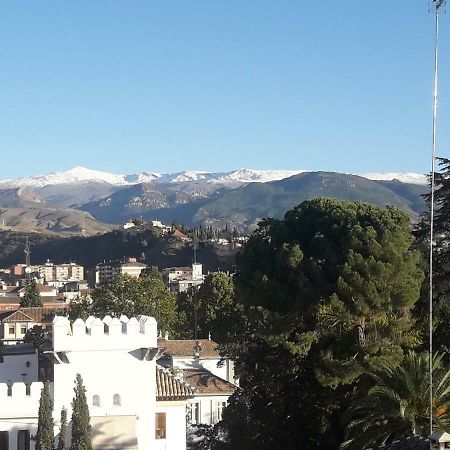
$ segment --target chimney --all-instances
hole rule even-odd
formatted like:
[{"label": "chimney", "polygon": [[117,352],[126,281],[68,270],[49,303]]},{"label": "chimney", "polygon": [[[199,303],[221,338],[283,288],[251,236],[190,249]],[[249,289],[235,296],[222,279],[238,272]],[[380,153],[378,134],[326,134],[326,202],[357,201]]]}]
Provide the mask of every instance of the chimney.
[{"label": "chimney", "polygon": [[436,449],[442,450],[446,449],[450,449],[450,434],[446,432],[436,432],[430,436],[431,444],[431,448]]},{"label": "chimney", "polygon": [[165,340],[169,340],[169,333],[166,331],[164,335],[164,338]]}]

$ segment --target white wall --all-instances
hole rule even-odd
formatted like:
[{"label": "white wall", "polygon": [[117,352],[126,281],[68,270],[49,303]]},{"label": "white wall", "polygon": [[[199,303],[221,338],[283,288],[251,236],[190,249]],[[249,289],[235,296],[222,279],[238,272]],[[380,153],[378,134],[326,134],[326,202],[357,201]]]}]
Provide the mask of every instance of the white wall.
[{"label": "white wall", "polygon": [[[12,386],[11,395],[8,395],[7,385],[3,383],[0,386],[0,431],[9,431],[9,450],[15,450],[17,447],[17,434],[19,430],[29,430],[31,435],[35,434],[37,430],[37,421],[39,402],[42,387],[42,383],[34,383],[30,386],[29,395],[27,395],[26,387],[24,383],[16,383]],[[31,442],[31,449],[34,449],[34,444]]]},{"label": "white wall", "polygon": [[186,450],[186,402],[182,401],[172,401],[168,402],[156,402],[156,412],[161,413],[166,413],[166,439],[156,439],[153,448],[156,450]]},{"label": "white wall", "polygon": [[[230,395],[226,394],[228,395],[195,396],[195,398],[188,401],[188,405],[198,403],[200,404],[199,419],[201,420],[196,424],[205,424],[212,425],[218,422],[221,418],[221,412],[218,411],[218,404],[222,404],[224,402],[228,403],[228,399]],[[192,423],[195,423],[195,418],[193,415],[192,419]]]},{"label": "white wall", "polygon": [[[139,449],[150,449],[154,439],[154,416],[156,400],[155,361],[141,360],[142,348],[157,347],[157,338],[156,321],[152,318],[145,318],[140,321],[123,317],[119,320],[107,318],[103,320],[90,318],[85,322],[79,318],[70,329],[68,319],[61,317],[56,317],[53,323],[54,350],[65,354],[69,362],[54,365],[54,384],[55,420],[64,405],[67,409],[70,418],[74,381],[77,373],[81,373],[86,389],[91,416],[122,415],[136,415]],[[113,394],[119,394],[121,398],[121,406],[113,406]],[[100,395],[101,407],[95,407],[92,403],[93,395]],[[110,326],[105,334],[105,324]]]},{"label": "white wall", "polygon": [[[0,363],[0,383],[10,383],[21,382],[30,383],[38,381],[38,360],[37,351],[32,354],[5,355],[3,358],[4,363]],[[27,367],[27,363],[29,363],[29,367]],[[0,384],[0,390],[2,387]]]}]

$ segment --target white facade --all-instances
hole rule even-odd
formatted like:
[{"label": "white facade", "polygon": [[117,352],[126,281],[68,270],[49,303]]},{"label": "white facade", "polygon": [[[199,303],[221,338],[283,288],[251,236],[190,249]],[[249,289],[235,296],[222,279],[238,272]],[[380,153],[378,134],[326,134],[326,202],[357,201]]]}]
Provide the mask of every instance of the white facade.
[{"label": "white facade", "polygon": [[[42,357],[53,372],[51,391],[54,401],[55,437],[58,433],[60,412],[63,407],[67,408],[70,421],[74,382],[77,373],[82,376],[91,418],[93,449],[140,450],[161,449],[186,450],[186,400],[159,402],[157,398],[156,376],[157,326],[155,319],[147,316],[112,318],[108,316],[103,319],[90,317],[85,321],[78,319],[71,324],[66,317],[56,316],[52,325],[52,342],[47,351],[42,349],[40,357],[37,351],[31,351],[24,345],[4,350],[0,365],[0,449],[19,450],[34,450],[34,442],[28,438],[36,433],[39,400],[42,387],[38,377],[43,374]],[[159,413],[164,413],[164,433],[157,435],[155,423]]]}]

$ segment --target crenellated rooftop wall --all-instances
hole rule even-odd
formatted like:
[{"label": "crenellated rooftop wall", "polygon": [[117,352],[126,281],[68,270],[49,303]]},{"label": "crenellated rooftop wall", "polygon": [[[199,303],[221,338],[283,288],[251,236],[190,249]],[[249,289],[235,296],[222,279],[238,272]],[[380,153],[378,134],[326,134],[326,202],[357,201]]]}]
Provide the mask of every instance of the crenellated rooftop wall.
[{"label": "crenellated rooftop wall", "polygon": [[141,316],[129,318],[123,314],[120,318],[114,318],[107,316],[102,319],[91,316],[84,321],[80,317],[71,324],[68,318],[60,316],[55,317],[52,324],[53,338],[53,346],[55,351],[106,350],[134,349],[139,347],[144,348],[157,346],[157,324],[154,318],[147,316]]}]

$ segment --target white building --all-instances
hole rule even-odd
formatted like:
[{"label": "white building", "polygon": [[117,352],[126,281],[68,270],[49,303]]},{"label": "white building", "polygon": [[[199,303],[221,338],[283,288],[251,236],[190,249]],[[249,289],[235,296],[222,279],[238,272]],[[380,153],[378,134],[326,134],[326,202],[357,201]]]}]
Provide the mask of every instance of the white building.
[{"label": "white building", "polygon": [[145,316],[128,319],[125,315],[118,319],[107,316],[103,319],[90,317],[85,321],[78,319],[72,323],[65,317],[56,316],[52,324],[52,339],[37,352],[25,345],[12,346],[1,350],[0,373],[0,450],[34,450],[34,442],[29,438],[36,433],[39,398],[42,386],[41,380],[45,377],[51,380],[51,391],[54,401],[55,436],[58,432],[61,407],[67,407],[70,420],[74,381],[78,372],[83,377],[91,417],[93,449],[140,450],[186,450],[186,402],[193,397],[193,388],[175,377],[168,371],[156,365],[157,347],[157,325],[155,319]]},{"label": "white building", "polygon": [[57,315],[65,315],[67,312],[67,308],[30,307],[26,307],[4,312],[0,312],[0,337],[1,345],[14,345],[22,342],[24,337],[28,331],[36,325],[40,326],[45,331],[51,331],[53,318]]},{"label": "white building", "polygon": [[202,424],[213,425],[221,420],[223,411],[228,403],[228,399],[238,388],[234,376],[234,363],[228,359],[223,360],[217,349],[218,344],[209,339],[189,340],[180,340],[158,339],[158,347],[165,350],[157,363],[171,368],[174,372],[182,376],[184,381],[194,388],[194,397],[188,403],[188,418],[192,425]]},{"label": "white building", "polygon": [[75,263],[55,264],[49,261],[47,263],[33,267],[33,271],[38,272],[40,277],[45,280],[46,283],[55,282],[80,281],[84,279],[84,267]]},{"label": "white building", "polygon": [[167,287],[173,292],[184,292],[193,287],[197,287],[203,284],[205,276],[202,270],[202,264],[193,262],[192,267],[171,267],[163,269],[163,278]]},{"label": "white building", "polygon": [[113,281],[117,275],[126,275],[134,277],[139,277],[141,273],[147,266],[146,264],[140,263],[136,261],[136,258],[128,258],[127,262],[119,261],[113,261],[101,263],[96,266],[95,273],[95,280],[96,284]]}]

